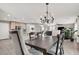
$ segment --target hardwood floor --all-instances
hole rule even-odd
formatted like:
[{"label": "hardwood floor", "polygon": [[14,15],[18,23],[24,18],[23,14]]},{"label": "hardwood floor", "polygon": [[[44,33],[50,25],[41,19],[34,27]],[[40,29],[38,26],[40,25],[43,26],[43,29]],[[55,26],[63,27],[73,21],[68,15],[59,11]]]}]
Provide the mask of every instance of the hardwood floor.
[{"label": "hardwood floor", "polygon": [[13,41],[10,39],[6,39],[4,40],[0,40],[0,55],[15,55],[16,54]]},{"label": "hardwood floor", "polygon": [[0,40],[0,55],[22,55],[22,54],[18,41],[16,34],[12,34],[11,37],[11,39]]},{"label": "hardwood floor", "polygon": [[72,42],[69,40],[65,40],[64,43],[63,47],[64,45],[64,54],[67,55],[79,55],[79,43],[76,43],[76,41]]},{"label": "hardwood floor", "polygon": [[[0,40],[0,55],[21,55],[21,53],[19,49],[19,47],[15,39],[13,42],[13,39],[8,39],[6,40]],[[79,43],[76,43],[76,41],[72,42],[69,40],[64,40],[64,46],[63,44],[64,48],[64,55],[79,55]],[[16,44],[15,45],[15,43],[16,43]]]}]

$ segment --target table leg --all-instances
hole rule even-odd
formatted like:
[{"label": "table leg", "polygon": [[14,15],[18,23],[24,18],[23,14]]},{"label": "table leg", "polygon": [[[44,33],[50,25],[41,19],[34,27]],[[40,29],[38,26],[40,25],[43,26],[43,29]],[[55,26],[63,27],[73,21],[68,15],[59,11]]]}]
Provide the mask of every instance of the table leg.
[{"label": "table leg", "polygon": [[47,51],[45,50],[43,50],[43,55],[47,55]]}]

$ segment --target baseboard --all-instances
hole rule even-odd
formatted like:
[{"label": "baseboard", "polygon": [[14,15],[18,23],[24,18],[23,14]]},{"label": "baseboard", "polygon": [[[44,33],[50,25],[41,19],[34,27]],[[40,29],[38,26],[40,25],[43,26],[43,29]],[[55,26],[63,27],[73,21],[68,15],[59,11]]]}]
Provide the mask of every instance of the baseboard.
[{"label": "baseboard", "polygon": [[3,40],[9,40],[11,38],[7,38],[3,39],[0,39],[0,41]]}]

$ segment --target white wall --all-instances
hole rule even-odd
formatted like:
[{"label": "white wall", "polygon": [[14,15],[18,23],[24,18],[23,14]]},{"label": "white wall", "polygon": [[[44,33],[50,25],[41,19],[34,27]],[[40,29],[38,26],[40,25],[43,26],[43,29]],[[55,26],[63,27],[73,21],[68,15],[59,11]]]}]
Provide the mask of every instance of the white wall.
[{"label": "white wall", "polygon": [[1,39],[5,39],[9,38],[9,23],[6,23],[0,22],[0,41]]},{"label": "white wall", "polygon": [[56,24],[70,24],[75,23],[75,21],[77,17],[75,16],[72,16],[68,17],[64,17],[56,19],[55,20]]},{"label": "white wall", "polygon": [[56,26],[61,27],[70,28],[74,28],[74,24],[73,23],[71,24],[59,24]]}]

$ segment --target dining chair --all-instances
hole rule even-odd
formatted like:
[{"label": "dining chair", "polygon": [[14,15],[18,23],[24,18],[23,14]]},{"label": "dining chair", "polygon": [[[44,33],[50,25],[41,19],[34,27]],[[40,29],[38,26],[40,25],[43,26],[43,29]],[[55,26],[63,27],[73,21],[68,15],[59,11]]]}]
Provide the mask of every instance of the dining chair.
[{"label": "dining chair", "polygon": [[21,28],[18,32],[20,38],[22,49],[23,49],[24,55],[40,55],[44,53],[40,53],[42,52],[36,50],[36,49],[31,48],[25,44],[25,40],[28,40],[27,35],[23,33],[23,29]]},{"label": "dining chair", "polygon": [[47,31],[44,33],[44,37],[51,37],[52,39],[52,31]]},{"label": "dining chair", "polygon": [[35,32],[30,32],[29,35],[30,40],[37,38],[37,36]]},{"label": "dining chair", "polygon": [[37,38],[42,38],[43,31],[39,32],[37,32],[36,36],[37,34]]},{"label": "dining chair", "polygon": [[63,33],[59,35],[57,35],[57,37],[58,39],[56,43],[54,44],[53,45],[47,52],[47,54],[52,55],[63,55],[64,54],[63,43],[64,37],[64,33]]},{"label": "dining chair", "polygon": [[47,31],[44,33],[48,36],[52,36],[52,31]]}]

